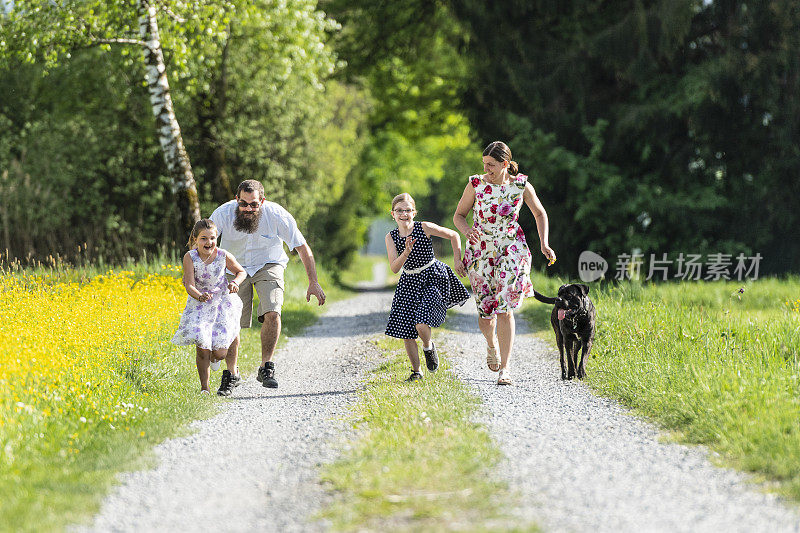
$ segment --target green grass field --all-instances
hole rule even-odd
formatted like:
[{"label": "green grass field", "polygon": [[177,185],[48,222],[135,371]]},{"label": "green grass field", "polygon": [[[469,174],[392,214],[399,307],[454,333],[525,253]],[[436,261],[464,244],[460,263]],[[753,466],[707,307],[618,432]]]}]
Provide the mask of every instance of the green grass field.
[{"label": "green grass field", "polygon": [[[703,444],[719,453],[726,464],[759,475],[783,494],[800,501],[800,296],[800,279],[767,279],[740,284],[727,282],[644,285],[634,283],[600,286],[593,283],[591,295],[598,312],[598,328],[591,359],[587,364],[587,383],[601,394],[618,399],[672,432],[675,439],[683,442]],[[527,304],[523,315],[552,340],[549,322],[549,307],[533,301]],[[540,292],[554,295],[561,281],[547,280]]]}]

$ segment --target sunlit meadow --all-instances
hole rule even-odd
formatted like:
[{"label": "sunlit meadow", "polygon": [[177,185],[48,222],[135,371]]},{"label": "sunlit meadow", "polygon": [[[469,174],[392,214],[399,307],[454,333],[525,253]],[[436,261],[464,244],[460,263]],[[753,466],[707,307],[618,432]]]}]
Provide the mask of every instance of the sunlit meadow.
[{"label": "sunlit meadow", "polygon": [[[192,347],[177,348],[170,343],[188,296],[180,281],[181,267],[173,264],[132,263],[126,270],[103,271],[91,265],[75,269],[57,260],[27,268],[15,262],[0,272],[0,400],[0,531],[48,531],[90,520],[119,472],[148,466],[153,445],[185,431],[191,421],[214,414],[223,399],[200,395]],[[306,302],[307,275],[299,261],[290,261],[285,273],[287,288],[283,314],[285,335],[297,335],[325,308]],[[259,328],[243,330],[239,364],[244,375],[252,372],[260,360]],[[331,302],[347,294],[333,284],[325,269],[319,269],[320,280]],[[215,386],[220,374],[211,375]]]},{"label": "sunlit meadow", "polygon": [[[587,363],[587,382],[600,393],[616,398],[673,431],[678,440],[707,445],[721,456],[725,463],[758,474],[788,496],[800,501],[800,298],[800,279],[766,279],[742,284],[727,282],[644,285],[636,283],[593,285],[590,293],[598,312],[597,333],[591,359]],[[526,314],[549,338],[549,307],[534,302],[526,307]]]},{"label": "sunlit meadow", "polygon": [[[163,412],[154,413],[154,409],[170,409],[170,398],[186,392],[175,381],[175,374],[186,371],[187,363],[175,355],[176,350],[169,342],[187,296],[176,274],[180,267],[164,265],[159,273],[135,274],[130,271],[111,271],[85,281],[60,281],[60,276],[3,273],[0,277],[0,343],[3,347],[0,370],[0,492],[4,495],[0,529],[27,529],[50,526],[46,517],[60,511],[66,513],[84,496],[94,492],[92,485],[100,482],[102,490],[109,480],[100,474],[125,457],[129,445],[118,447],[122,441],[138,441],[145,447],[162,435],[148,435],[151,416],[161,420]],[[58,492],[70,486],[75,500],[62,506]],[[98,446],[109,448],[99,455],[95,453]],[[80,457],[91,449],[90,459]]]}]

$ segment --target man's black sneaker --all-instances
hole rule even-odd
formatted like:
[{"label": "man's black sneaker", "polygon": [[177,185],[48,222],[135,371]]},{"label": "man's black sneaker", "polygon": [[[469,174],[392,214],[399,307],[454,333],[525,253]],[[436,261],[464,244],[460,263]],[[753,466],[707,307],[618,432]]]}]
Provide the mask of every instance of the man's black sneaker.
[{"label": "man's black sneaker", "polygon": [[412,372],[410,376],[404,381],[408,382],[412,382],[423,379],[423,375],[419,372]]},{"label": "man's black sneaker", "polygon": [[439,361],[435,345],[433,342],[430,350],[423,349],[423,351],[426,362],[427,369],[431,372],[436,372],[439,366]]},{"label": "man's black sneaker", "polygon": [[227,369],[223,371],[221,379],[221,384],[217,392],[218,396],[230,396],[234,387],[238,384],[239,378],[238,376],[235,376]]},{"label": "man's black sneaker", "polygon": [[257,380],[262,383],[263,386],[267,388],[278,388],[278,383],[274,376],[275,372],[274,363],[270,361],[265,363],[265,365],[259,368],[257,374]]}]

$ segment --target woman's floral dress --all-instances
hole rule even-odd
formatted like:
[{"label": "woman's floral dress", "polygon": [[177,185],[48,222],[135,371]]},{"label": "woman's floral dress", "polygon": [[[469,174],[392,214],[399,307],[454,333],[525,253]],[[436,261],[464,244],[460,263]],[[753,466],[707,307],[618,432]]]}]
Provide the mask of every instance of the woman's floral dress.
[{"label": "woman's floral dress", "polygon": [[464,258],[480,317],[488,318],[497,313],[503,313],[519,307],[525,297],[534,296],[530,275],[532,258],[523,231],[518,222],[518,216],[523,203],[523,194],[527,180],[527,175],[516,174],[508,184],[496,185],[486,182],[481,175],[470,176],[470,182],[475,190],[475,203],[473,207],[473,224],[481,233],[480,239],[475,245],[467,241]]},{"label": "woman's floral dress", "polygon": [[243,304],[239,295],[229,293],[226,275],[226,252],[219,248],[216,258],[206,265],[198,254],[196,248],[189,251],[194,266],[195,286],[201,293],[210,292],[213,298],[203,303],[191,297],[187,297],[187,302],[177,331],[172,339],[173,344],[185,346],[195,344],[201,348],[212,350],[227,349],[240,332],[240,320]]}]

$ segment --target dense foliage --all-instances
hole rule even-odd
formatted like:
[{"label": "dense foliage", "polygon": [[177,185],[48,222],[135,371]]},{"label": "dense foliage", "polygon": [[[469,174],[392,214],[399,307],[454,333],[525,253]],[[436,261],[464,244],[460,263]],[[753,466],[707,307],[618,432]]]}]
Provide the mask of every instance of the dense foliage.
[{"label": "dense foliage", "polygon": [[[175,211],[170,180],[161,157],[137,46],[120,43],[91,47],[70,24],[70,10],[48,14],[51,25],[27,26],[29,34],[7,21],[0,40],[3,74],[0,78],[0,160],[4,248],[14,257],[45,258],[48,254],[118,261],[152,252],[179,252],[186,238]],[[314,1],[296,0],[289,2],[172,3],[162,31],[176,112],[198,184],[202,215],[208,216],[217,204],[231,198],[239,181],[253,177],[264,182],[269,198],[287,206],[305,230],[311,222],[339,216],[351,168],[357,163],[368,105],[359,90],[328,80],[336,65],[335,53],[325,42],[338,25],[317,10]],[[79,6],[96,14],[91,28],[113,19],[124,35],[136,21],[133,4],[117,3]],[[337,259],[344,260],[359,246],[364,228],[355,221],[348,226],[347,245]],[[336,247],[322,240],[317,248],[324,255],[335,254]]]},{"label": "dense foliage", "polygon": [[610,2],[591,1],[517,2],[510,11],[508,4],[453,0],[453,11],[470,32],[468,54],[475,59],[475,70],[464,101],[481,136],[507,139],[524,169],[529,170],[552,219],[553,243],[571,271],[580,250],[589,249],[612,256],[638,248],[644,253],[762,253],[764,270],[775,272],[800,270],[800,243],[795,199],[800,191],[799,71],[800,11],[792,1],[738,2],[701,0]]},{"label": "dense foliage", "polygon": [[388,220],[391,198],[402,192],[408,192],[416,199],[419,219],[451,225],[452,215],[469,174],[480,170],[480,153],[460,104],[470,61],[460,53],[465,33],[445,5],[439,2],[419,1],[400,2],[365,0],[323,0],[320,5],[342,24],[342,30],[336,34],[334,43],[339,55],[348,65],[339,75],[349,83],[360,83],[368,90],[373,102],[369,123],[370,134],[356,174],[371,212]]},{"label": "dense foliage", "polygon": [[[193,3],[169,0],[162,28],[173,99],[197,182],[203,215],[228,198],[241,178],[260,178],[273,198],[293,211],[317,253],[341,266],[361,244],[369,218],[386,214],[390,198],[404,190],[416,196],[421,219],[448,224],[469,174],[480,171],[480,147],[495,139],[506,140],[537,190],[551,218],[551,243],[561,258],[554,268],[572,276],[579,252],[592,249],[610,260],[621,253],[762,254],[761,272],[800,271],[800,243],[794,198],[799,193],[800,12],[790,0],[750,3],[701,0],[611,2],[589,1],[489,3],[476,0],[307,0],[243,2],[215,0]],[[0,29],[0,151],[2,244],[14,256],[74,255],[84,242],[97,257],[118,259],[160,249],[178,251],[184,238],[171,200],[171,182],[159,152],[137,50],[118,44],[89,48],[79,25],[66,17],[58,24],[35,24],[25,36]],[[134,2],[80,3],[94,10],[89,33],[102,36],[103,21],[131,30]],[[536,240],[532,220],[523,218],[531,239]]]}]

